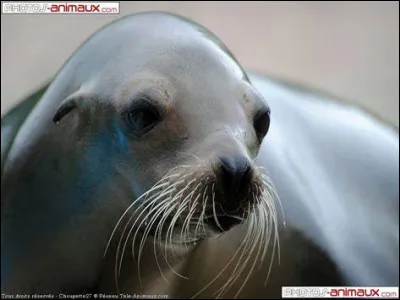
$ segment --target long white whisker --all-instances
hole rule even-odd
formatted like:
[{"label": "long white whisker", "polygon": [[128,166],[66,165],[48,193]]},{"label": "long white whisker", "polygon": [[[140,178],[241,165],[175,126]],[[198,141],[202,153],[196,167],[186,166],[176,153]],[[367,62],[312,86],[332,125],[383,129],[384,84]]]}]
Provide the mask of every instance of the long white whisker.
[{"label": "long white whisker", "polygon": [[[224,232],[224,231],[218,220],[216,210],[215,195],[216,194],[212,193],[212,200],[213,212],[213,216],[216,224],[219,228],[222,231],[220,232]],[[212,185],[212,189],[214,192],[214,182]]]},{"label": "long white whisker", "polygon": [[[115,279],[117,282],[117,279],[120,273],[123,259],[126,245],[127,241],[129,240],[130,234],[135,224],[138,219],[140,218],[138,218],[132,226],[132,228],[129,232],[126,238],[126,239],[122,253],[120,257],[120,262],[115,264]],[[120,249],[122,239],[122,235],[118,245],[116,253],[116,263],[118,260]],[[133,218],[134,214],[133,214],[129,220],[128,224],[129,224],[131,219]],[[140,217],[142,213],[146,210],[146,206],[143,211],[139,215],[139,217]]]},{"label": "long white whisker", "polygon": [[[167,241],[168,239],[168,233],[170,232],[170,242],[172,245],[172,239],[173,229],[177,220],[180,216],[180,215],[185,208],[187,203],[190,201],[190,194],[185,197],[183,201],[181,201],[182,195],[190,188],[192,183],[196,181],[196,179],[192,179],[186,186],[186,187],[181,190],[173,199],[173,201],[177,201],[181,203],[182,203],[175,214],[171,223],[167,231]],[[179,196],[179,200],[177,200],[178,198]],[[174,226],[171,225],[173,224]]]},{"label": "long white whisker", "polygon": [[[167,198],[162,201],[160,201],[154,209],[148,213],[145,219],[147,218],[147,216],[151,215],[151,219],[148,224],[142,236],[138,252],[138,269],[139,279],[140,277],[140,263],[143,249],[148,235],[154,223],[162,212],[168,207],[170,199],[168,198]],[[137,230],[136,231],[133,243],[134,245],[136,234],[139,230],[141,227],[141,225],[139,225]],[[156,210],[155,212],[153,211]]]},{"label": "long white whisker", "polygon": [[[143,194],[138,198],[134,201],[132,203],[125,211],[120,218],[114,228],[109,239],[104,252],[103,255],[103,257],[105,257],[111,242],[114,235],[119,226],[119,225],[125,216],[132,209],[134,205],[144,197],[155,190],[164,186],[168,185],[168,183],[162,184],[157,183],[155,186],[154,186],[148,191]],[[162,179],[158,182],[162,182],[163,179]]]},{"label": "long white whisker", "polygon": [[[163,272],[158,260],[158,257],[156,251],[156,242],[158,234],[161,242],[161,234],[163,232],[159,232],[160,226],[166,218],[167,214],[165,212],[168,208],[169,206],[171,210],[171,203],[167,202],[166,204],[159,209],[159,213],[155,213],[152,221],[149,225],[149,229],[150,228],[154,225],[153,224],[157,219],[159,215],[160,214],[164,213],[163,217],[162,218],[159,222],[156,228],[154,236],[155,241],[153,243],[153,250],[156,262],[157,265],[161,274],[161,275],[167,283],[169,283],[168,279],[166,277]],[[143,244],[144,246],[144,242],[145,234],[142,239]],[[138,253],[141,253],[141,249],[140,252]]]},{"label": "long white whisker", "polygon": [[188,165],[181,165],[173,168],[162,177],[158,182],[154,184],[152,188],[151,188],[135,200],[132,203],[124,212],[119,219],[112,232],[105,248],[105,250],[103,254],[103,257],[105,257],[109,247],[112,239],[115,233],[118,228],[120,223],[128,212],[132,209],[135,204],[136,203],[144,197],[145,197],[156,189],[161,188],[169,184],[168,182],[167,182],[163,184],[162,182],[175,177],[180,176],[180,174],[179,173],[173,174],[172,173],[176,170],[180,168],[191,167]]},{"label": "long white whisker", "polygon": [[[266,279],[264,283],[264,285],[266,285],[270,275],[272,269],[273,263],[274,258],[275,254],[276,239],[274,239],[274,243],[272,247],[272,254],[270,260],[270,262]],[[269,243],[272,232],[270,229],[267,239],[267,243],[269,246]],[[264,215],[268,214],[265,207],[261,208],[264,209]],[[275,235],[276,237],[276,234]]]},{"label": "long white whisker", "polygon": [[[173,186],[169,186],[166,190],[158,194],[155,194],[148,198],[146,197],[143,202],[131,216],[125,226],[121,235],[117,250],[117,254],[119,253],[120,245],[127,229],[127,228],[131,222],[136,213],[138,212],[141,207],[146,205],[147,203],[151,203],[153,206],[159,198],[167,192],[173,190]],[[134,227],[135,222],[132,226],[130,231],[129,231],[125,241],[122,253],[122,258],[124,255],[125,249],[127,242]],[[139,213],[138,219],[147,208],[146,206],[140,215]]]},{"label": "long white whisker", "polygon": [[180,204],[176,212],[175,213],[169,226],[166,234],[166,238],[170,245],[172,245],[172,237],[175,226],[176,223],[181,214],[186,208],[190,200],[187,196],[183,201],[179,201]]},{"label": "long white whisker", "polygon": [[[129,231],[123,246],[121,258],[119,265],[118,273],[119,275],[121,269],[122,261],[128,241],[136,224],[140,219],[141,216],[146,212],[147,208],[148,207],[144,207],[144,208],[139,214],[137,218],[133,224],[132,225],[130,230]],[[146,202],[152,202],[152,204],[155,204],[156,202],[157,201],[163,197],[169,192],[173,190],[174,190],[174,186],[169,186],[169,188],[159,194],[154,195]],[[151,213],[149,212],[139,225],[138,228],[140,228],[145,221],[146,223],[147,216]],[[133,250],[133,258],[135,258],[135,255]],[[119,251],[119,247],[118,245],[117,254]],[[150,207],[152,212],[154,208]],[[134,243],[135,239],[135,237],[133,241]],[[157,207],[159,207],[158,204]]]},{"label": "long white whisker", "polygon": [[206,207],[206,195],[208,187],[208,185],[207,184],[203,192],[202,203],[202,211],[201,213],[195,229],[195,237],[199,236],[198,235],[198,230],[200,223],[203,225],[203,229],[205,233],[204,222],[204,218]]},{"label": "long white whisker", "polygon": [[[265,186],[266,184],[266,190],[271,196],[271,198],[279,204],[282,216],[283,221],[283,225],[286,226],[286,223],[284,211],[282,202],[277,192],[277,190],[272,181],[267,175],[263,174],[261,174],[262,180],[264,184]],[[272,194],[272,195],[270,194],[271,192]]]},{"label": "long white whisker", "polygon": [[224,267],[211,281],[195,294],[190,298],[193,299],[194,299],[214,283],[222,274],[230,265],[245,244],[247,239],[247,236],[251,233],[250,230],[250,226],[247,231],[246,237],[244,239],[241,243],[238,248],[234,254],[228,262]]},{"label": "long white whisker", "polygon": [[[175,209],[179,204],[180,203],[176,203],[172,205],[171,206],[165,214],[161,220],[159,225],[157,227],[156,232],[156,237],[158,233],[159,238],[159,242],[160,246],[162,244],[161,239],[162,230],[164,226],[165,222],[168,217]],[[169,262],[168,260],[166,251],[167,247],[167,240],[165,243],[165,252],[162,252],[163,254],[164,259],[168,266],[172,271],[173,273],[182,278],[186,279],[188,279],[176,271],[175,270]],[[161,224],[163,225],[160,226],[160,223]]]},{"label": "long white whisker", "polygon": [[185,230],[187,235],[188,230],[185,228],[190,226],[189,223],[191,217],[195,210],[197,202],[196,204],[196,202],[198,199],[200,195],[200,193],[198,196],[193,202],[192,198],[193,196],[202,183],[200,182],[188,196],[189,200],[192,204],[190,206],[189,212],[183,223],[180,235],[180,240],[182,240],[183,232]]},{"label": "long white whisker", "polygon": [[[253,253],[252,249],[254,248],[254,241],[256,240],[253,236],[255,233],[257,229],[257,219],[256,219],[253,214],[250,218],[249,227],[249,233],[246,237],[246,242],[235,268],[230,278],[229,279],[217,292],[218,293],[217,298],[219,298],[227,288],[233,284],[239,277],[242,272],[245,268],[250,258]],[[247,254],[247,258],[242,264],[242,259],[244,258],[244,254]],[[247,248],[249,247],[250,248],[250,252],[249,254]],[[241,267],[238,269],[239,265]]]},{"label": "long white whisker", "polygon": [[[256,211],[256,216],[255,229],[258,229],[258,236],[257,234],[254,241],[254,245],[251,251],[251,255],[249,255],[248,259],[252,256],[256,248],[257,243],[259,244],[255,259],[254,257],[253,259],[253,263],[246,277],[241,286],[233,298],[237,298],[240,293],[245,285],[249,279],[253,271],[256,264],[257,264],[260,252],[264,243],[261,241],[263,241],[262,237],[263,231],[260,231],[259,227],[262,227],[263,226],[261,222],[264,221],[265,220],[259,218],[260,214]],[[247,260],[246,263],[244,264],[247,264]],[[261,226],[260,226],[260,222],[261,224]]]}]

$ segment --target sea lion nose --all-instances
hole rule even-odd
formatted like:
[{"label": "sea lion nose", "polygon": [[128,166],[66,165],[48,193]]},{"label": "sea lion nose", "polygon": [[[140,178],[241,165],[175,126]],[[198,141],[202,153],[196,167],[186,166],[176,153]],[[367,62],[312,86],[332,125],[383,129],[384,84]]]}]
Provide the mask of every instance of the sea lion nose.
[{"label": "sea lion nose", "polygon": [[233,210],[237,209],[241,204],[244,199],[245,194],[252,177],[252,166],[248,159],[242,156],[226,156],[222,157],[219,157],[220,171],[222,184],[221,185],[224,193],[227,197],[226,201],[228,206]]}]

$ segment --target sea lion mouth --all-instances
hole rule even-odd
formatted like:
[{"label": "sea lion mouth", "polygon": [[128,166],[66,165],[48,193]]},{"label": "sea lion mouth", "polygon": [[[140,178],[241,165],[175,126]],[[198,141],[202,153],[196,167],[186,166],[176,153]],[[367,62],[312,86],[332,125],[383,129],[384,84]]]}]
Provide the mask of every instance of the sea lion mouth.
[{"label": "sea lion mouth", "polygon": [[[228,231],[234,227],[244,222],[245,220],[244,216],[240,217],[239,215],[217,214],[213,214],[204,216],[203,221],[204,225],[210,229],[209,233],[214,232],[219,233],[217,234],[223,233]],[[157,228],[161,220],[160,216],[152,225],[152,226],[148,228],[148,235],[153,237],[157,236]],[[208,236],[206,233],[199,230],[198,234],[196,236],[193,232],[192,237],[188,236],[180,236],[185,240],[192,238],[196,240],[203,237]],[[180,232],[182,230],[181,225],[183,225],[179,223],[174,226],[176,230]],[[168,224],[171,222],[172,218],[167,218],[163,221]],[[164,234],[166,234],[166,230],[162,230]]]},{"label": "sea lion mouth", "polygon": [[234,227],[242,223],[243,223],[244,219],[237,216],[227,215],[221,215],[217,216],[210,216],[206,218],[205,218],[204,222],[214,230],[221,233],[228,231]]}]

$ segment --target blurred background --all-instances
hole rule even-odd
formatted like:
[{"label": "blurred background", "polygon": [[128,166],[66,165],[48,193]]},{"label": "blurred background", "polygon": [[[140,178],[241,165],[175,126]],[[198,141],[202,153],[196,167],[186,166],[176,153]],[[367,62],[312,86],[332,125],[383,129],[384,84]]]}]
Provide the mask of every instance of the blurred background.
[{"label": "blurred background", "polygon": [[145,11],[160,10],[177,13],[197,21],[219,36],[246,69],[257,71],[285,78],[329,92],[345,100],[366,108],[398,128],[399,124],[399,5],[398,1],[360,2],[204,2],[189,1],[185,2],[166,1],[160,2],[146,1],[120,2],[120,15],[1,15],[1,111],[2,115],[24,97],[51,78],[78,46],[100,27],[124,15]]}]

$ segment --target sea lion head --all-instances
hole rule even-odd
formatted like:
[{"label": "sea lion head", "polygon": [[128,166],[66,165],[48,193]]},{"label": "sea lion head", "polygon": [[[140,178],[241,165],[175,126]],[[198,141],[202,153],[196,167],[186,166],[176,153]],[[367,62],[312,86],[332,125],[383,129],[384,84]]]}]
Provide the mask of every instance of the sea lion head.
[{"label": "sea lion head", "polygon": [[126,216],[130,220],[128,225],[147,237],[153,236],[158,241],[188,242],[224,232],[254,216],[253,224],[268,224],[274,211],[272,185],[254,162],[261,144],[267,135],[270,122],[270,110],[267,103],[252,85],[239,63],[219,39],[201,26],[182,18],[162,13],[144,13],[117,21],[97,33],[84,44],[66,65],[59,77],[69,76],[68,89],[72,90],[58,108],[53,119],[58,124],[67,123],[87,150],[94,147],[99,151],[103,151],[103,161],[97,162],[109,168],[96,168],[96,177],[108,184],[110,166],[118,178],[112,180],[125,189]]}]

